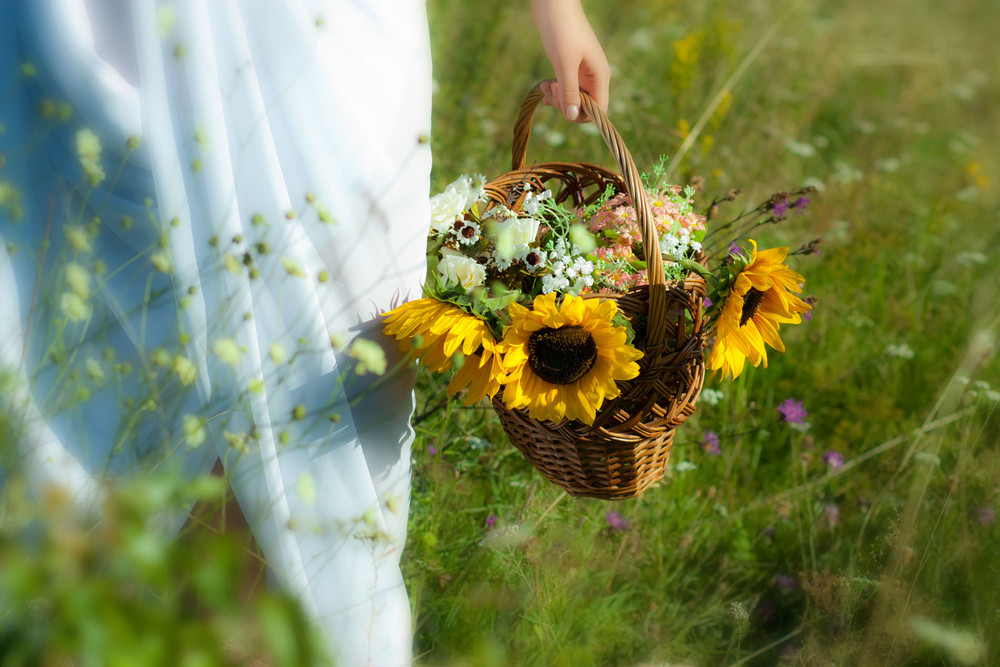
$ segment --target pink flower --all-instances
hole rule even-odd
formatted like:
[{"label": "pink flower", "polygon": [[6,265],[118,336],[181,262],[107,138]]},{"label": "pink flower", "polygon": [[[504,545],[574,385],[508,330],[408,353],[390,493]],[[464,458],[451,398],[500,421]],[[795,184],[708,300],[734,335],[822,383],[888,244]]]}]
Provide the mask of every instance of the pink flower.
[{"label": "pink flower", "polygon": [[617,511],[609,511],[605,517],[608,524],[613,530],[620,531],[626,531],[629,527],[629,522],[624,518],[622,514]]},{"label": "pink flower", "polygon": [[831,469],[836,469],[840,467],[844,464],[844,458],[842,454],[835,450],[829,450],[823,454],[822,459]]},{"label": "pink flower", "polygon": [[808,414],[803,405],[802,402],[789,398],[776,408],[783,414],[786,423],[803,423]]},{"label": "pink flower", "polygon": [[492,528],[494,527],[498,519],[497,515],[491,514],[486,518],[486,523],[487,527]]},{"label": "pink flower", "polygon": [[717,455],[721,454],[720,441],[718,434],[712,431],[705,431],[703,434],[702,450],[711,455]]}]

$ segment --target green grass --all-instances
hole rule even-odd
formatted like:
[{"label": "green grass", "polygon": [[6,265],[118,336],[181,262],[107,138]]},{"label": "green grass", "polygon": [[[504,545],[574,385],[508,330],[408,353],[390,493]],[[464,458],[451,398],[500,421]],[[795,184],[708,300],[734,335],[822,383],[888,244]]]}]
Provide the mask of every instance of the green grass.
[{"label": "green grass", "polygon": [[[671,473],[639,499],[617,503],[572,499],[538,475],[508,444],[489,409],[437,409],[444,387],[437,378],[421,377],[420,395],[427,416],[418,426],[413,505],[405,564],[417,626],[417,649],[426,665],[500,665],[775,664],[992,664],[1000,647],[1000,579],[995,558],[1000,532],[979,519],[1000,504],[996,389],[1000,386],[997,360],[1000,169],[994,149],[1000,136],[998,61],[991,56],[988,2],[965,2],[946,8],[932,3],[664,3],[638,0],[587,5],[614,69],[610,115],[641,166],[678,153],[690,128],[702,127],[676,164],[673,182],[702,182],[704,200],[738,186],[745,191],[729,212],[806,183],[820,185],[807,215],[756,232],[763,246],[792,245],[823,236],[822,254],[795,262],[817,303],[812,320],[787,331],[787,354],[773,354],[769,369],[749,369],[736,383],[709,382],[724,398],[700,410],[677,434],[672,461],[692,461],[695,470]],[[498,175],[509,165],[509,135],[521,93],[550,73],[525,8],[516,3],[480,5],[442,0],[431,5],[435,42],[434,183],[439,188],[466,170]],[[544,109],[538,112],[528,159],[611,162],[600,138]],[[775,408],[788,397],[804,401],[809,431],[792,430]],[[704,430],[720,434],[722,454],[712,457],[700,449]],[[605,519],[612,509],[625,516],[630,528],[617,532]],[[830,449],[842,453],[847,464],[834,471],[822,459]]]},{"label": "green grass", "polygon": [[[636,500],[613,502],[573,499],[546,481],[508,443],[491,409],[444,402],[447,379],[420,373],[409,537],[403,565],[414,614],[417,664],[429,667],[798,664],[807,665],[996,664],[1000,658],[1000,528],[988,519],[1000,506],[1000,357],[1000,271],[1000,61],[996,57],[995,9],[991,0],[846,2],[590,0],[584,4],[614,68],[610,116],[641,167],[669,155],[672,183],[699,183],[702,202],[736,187],[744,192],[724,213],[736,214],[779,191],[816,185],[807,214],[754,231],[761,246],[793,245],[821,237],[821,254],[793,259],[817,305],[809,322],[782,330],[788,352],[771,354],[769,368],[749,369],[735,382],[708,382],[720,394],[678,430],[667,477]],[[266,595],[243,607],[225,592],[239,587],[249,549],[196,520],[172,544],[144,529],[157,493],[174,503],[219,502],[225,486],[209,479],[186,485],[168,474],[151,487],[124,486],[113,499],[120,510],[96,533],[65,512],[64,499],[26,508],[9,486],[0,509],[0,584],[8,595],[0,609],[0,650],[29,662],[50,642],[49,658],[162,654],[164,641],[193,664],[244,664],[251,653],[283,665],[301,659],[300,613],[284,598]],[[439,189],[465,171],[497,176],[510,167],[510,134],[522,93],[550,72],[525,3],[434,0],[430,4],[435,63],[434,188]],[[551,109],[539,110],[527,158],[612,163],[606,148],[590,127],[567,124]],[[789,397],[804,402],[809,428],[791,428],[776,409]],[[722,454],[703,451],[704,432],[718,433]],[[0,421],[0,447],[13,442],[10,423]],[[845,464],[835,469],[823,460],[828,451],[842,454]],[[23,538],[33,524],[48,552]],[[614,510],[629,523],[623,531],[607,521]]]}]

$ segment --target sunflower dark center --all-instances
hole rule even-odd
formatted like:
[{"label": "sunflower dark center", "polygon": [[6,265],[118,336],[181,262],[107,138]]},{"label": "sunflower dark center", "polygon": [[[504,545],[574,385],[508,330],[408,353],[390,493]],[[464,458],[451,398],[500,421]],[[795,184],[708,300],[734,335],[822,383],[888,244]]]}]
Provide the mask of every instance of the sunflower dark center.
[{"label": "sunflower dark center", "polygon": [[543,328],[531,334],[528,343],[528,362],[531,369],[537,376],[546,381],[555,384],[563,385],[575,382],[587,374],[594,365],[597,355],[597,346],[591,334],[581,326],[568,326],[559,328]]},{"label": "sunflower dark center", "polygon": [[756,313],[763,299],[764,292],[751,287],[744,298],[740,322],[741,327],[745,325]]}]

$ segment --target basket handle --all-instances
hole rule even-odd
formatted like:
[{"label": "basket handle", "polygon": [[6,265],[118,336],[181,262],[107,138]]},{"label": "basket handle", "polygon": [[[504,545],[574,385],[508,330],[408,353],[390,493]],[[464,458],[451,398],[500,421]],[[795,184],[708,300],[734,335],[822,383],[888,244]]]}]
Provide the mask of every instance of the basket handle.
[{"label": "basket handle", "polygon": [[[666,283],[662,259],[649,201],[638,169],[622,138],[607,116],[589,94],[581,90],[581,108],[598,128],[613,156],[635,208],[646,252],[647,270],[647,280],[650,287],[648,340],[659,341],[663,335],[667,309],[665,289]],[[512,170],[525,170],[527,142],[530,136],[534,112],[544,96],[539,84],[535,84],[522,103],[514,129],[512,152]]]}]

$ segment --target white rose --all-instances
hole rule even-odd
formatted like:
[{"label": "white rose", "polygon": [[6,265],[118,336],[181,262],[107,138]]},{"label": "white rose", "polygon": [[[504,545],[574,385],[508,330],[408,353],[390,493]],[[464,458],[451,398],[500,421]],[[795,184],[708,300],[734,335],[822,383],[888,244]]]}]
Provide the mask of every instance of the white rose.
[{"label": "white rose", "polygon": [[431,198],[431,219],[432,227],[438,234],[445,233],[450,227],[453,222],[460,218],[462,214],[469,206],[469,199],[473,199],[471,190],[472,182],[468,176],[463,176],[448,185],[444,192],[438,194]]},{"label": "white rose", "polygon": [[519,256],[527,254],[528,246],[536,242],[539,226],[539,220],[532,218],[518,218],[510,221],[511,238],[514,248],[515,254]]},{"label": "white rose", "polygon": [[439,274],[448,281],[459,282],[465,289],[470,290],[485,283],[486,273],[485,267],[474,260],[459,253],[445,252],[437,267]]}]

